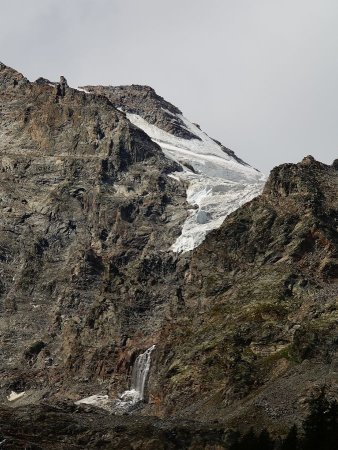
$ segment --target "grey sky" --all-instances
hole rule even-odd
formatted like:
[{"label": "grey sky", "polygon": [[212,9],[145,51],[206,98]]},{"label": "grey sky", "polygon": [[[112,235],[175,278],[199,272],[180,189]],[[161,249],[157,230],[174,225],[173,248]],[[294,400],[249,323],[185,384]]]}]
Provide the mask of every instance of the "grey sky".
[{"label": "grey sky", "polygon": [[333,0],[76,0],[0,0],[0,60],[22,72],[31,80],[44,76],[53,80],[64,74],[71,85],[94,84],[148,84],[155,88],[157,92],[180,108],[189,119],[198,123],[210,135],[232,149],[246,161],[265,172],[280,163],[299,161],[303,156],[311,154],[321,161],[329,163],[338,156],[338,2]]}]

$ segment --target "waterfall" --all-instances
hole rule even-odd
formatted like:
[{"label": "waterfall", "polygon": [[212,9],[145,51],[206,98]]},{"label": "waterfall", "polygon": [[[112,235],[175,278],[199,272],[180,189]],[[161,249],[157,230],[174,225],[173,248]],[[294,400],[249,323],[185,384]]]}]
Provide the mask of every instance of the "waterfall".
[{"label": "waterfall", "polygon": [[151,352],[155,349],[155,345],[153,345],[144,352],[138,355],[133,366],[132,372],[130,389],[126,391],[119,395],[119,399],[116,405],[118,410],[128,410],[132,406],[141,401],[144,400],[144,394],[150,368],[151,360]]},{"label": "waterfall", "polygon": [[125,391],[114,400],[110,400],[107,395],[94,395],[75,402],[76,405],[82,404],[91,404],[108,410],[118,414],[123,414],[133,410],[134,406],[143,400],[144,400],[144,395],[150,369],[151,359],[151,352],[155,349],[155,345],[153,345],[144,352],[138,355],[133,366],[131,380],[130,389]]},{"label": "waterfall", "polygon": [[135,390],[139,396],[139,400],[144,400],[144,392],[147,379],[150,368],[151,358],[151,354],[155,347],[154,345],[149,348],[143,353],[138,356],[135,361],[132,372],[131,385],[131,390]]}]

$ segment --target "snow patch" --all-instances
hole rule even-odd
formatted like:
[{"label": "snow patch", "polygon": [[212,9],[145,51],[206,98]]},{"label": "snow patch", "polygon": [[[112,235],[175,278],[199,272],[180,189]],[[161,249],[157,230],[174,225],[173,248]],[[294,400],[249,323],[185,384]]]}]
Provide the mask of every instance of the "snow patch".
[{"label": "snow patch", "polygon": [[75,405],[86,404],[99,407],[102,408],[107,408],[107,407],[111,401],[108,396],[109,395],[93,395],[82,399],[75,402]]},{"label": "snow patch", "polygon": [[26,392],[17,393],[13,391],[12,391],[10,395],[7,398],[8,401],[11,402],[15,401],[25,396]]},{"label": "snow patch", "polygon": [[86,93],[86,94],[90,94],[92,93],[83,88],[78,87],[73,89],[75,89],[75,90]]}]

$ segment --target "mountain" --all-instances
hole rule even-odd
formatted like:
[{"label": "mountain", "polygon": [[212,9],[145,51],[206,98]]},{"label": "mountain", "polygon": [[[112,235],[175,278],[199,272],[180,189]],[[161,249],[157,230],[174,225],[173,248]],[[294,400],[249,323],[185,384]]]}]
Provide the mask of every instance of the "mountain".
[{"label": "mountain", "polygon": [[274,168],[264,186],[264,176],[186,119],[178,109],[144,86],[70,88],[63,76],[58,83],[41,78],[33,83],[11,68],[0,63],[0,152],[1,156],[0,211],[0,440],[6,448],[73,448],[232,448],[239,434],[267,429],[273,439],[286,435],[294,424],[301,429],[324,394],[330,404],[338,399],[337,378],[338,179],[337,160],[330,167],[306,156],[299,164],[287,164]]},{"label": "mountain", "polygon": [[174,175],[177,180],[188,185],[187,200],[192,206],[189,216],[184,224],[181,234],[172,247],[174,252],[184,252],[192,250],[202,242],[208,232],[220,226],[226,216],[243,204],[256,196],[261,192],[265,178],[263,174],[254,169],[237,157],[235,153],[210,137],[200,129],[199,125],[192,123],[182,115],[181,111],[156,94],[154,90],[147,86],[132,85],[115,87],[91,86],[82,87],[88,92],[105,96],[121,110],[125,112],[129,120],[148,134],[154,142],[160,146],[166,156],[182,166],[182,171]]},{"label": "mountain", "polygon": [[[86,94],[67,87],[64,94],[59,94],[57,87],[49,83],[31,83],[15,71],[1,64],[0,68],[1,122],[1,233],[0,237],[1,261],[1,307],[0,330],[2,338],[1,362],[3,390],[2,399],[12,390],[30,391],[39,397],[75,388],[74,401],[90,380],[103,379],[112,390],[127,384],[130,361],[158,329],[170,306],[169,298],[176,299],[176,256],[168,250],[175,240],[187,215],[185,188],[167,175],[180,170],[180,166],[164,156],[160,148],[141,130],[135,126],[105,98]],[[154,272],[159,282],[154,286]],[[129,339],[128,349],[124,343]]]},{"label": "mountain", "polygon": [[337,359],[338,239],[338,178],[337,165],[327,166],[307,156],[300,164],[285,164],[272,171],[262,194],[227,217],[219,230],[214,230],[194,252],[190,262],[183,291],[185,302],[194,314],[181,315],[164,333],[160,343],[168,339],[162,350],[163,367],[170,366],[169,370],[158,367],[166,410],[182,409],[183,413],[202,420],[206,417],[221,420],[226,418],[232,426],[241,427],[244,422],[253,424],[259,429],[265,426],[274,432],[283,434],[285,428],[296,422],[299,426],[306,414],[309,400],[324,388],[329,398],[337,398]]}]

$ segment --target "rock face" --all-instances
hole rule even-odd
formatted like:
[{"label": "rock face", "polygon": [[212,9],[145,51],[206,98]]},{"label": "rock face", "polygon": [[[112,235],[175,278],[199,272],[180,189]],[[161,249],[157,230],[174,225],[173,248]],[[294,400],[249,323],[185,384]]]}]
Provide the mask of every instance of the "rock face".
[{"label": "rock face", "polygon": [[179,410],[196,418],[208,417],[226,420],[235,427],[252,422],[258,427],[266,426],[276,433],[282,433],[294,422],[300,423],[307,412],[308,401],[321,389],[326,389],[327,395],[337,399],[338,389],[336,373],[338,358],[337,348],[338,250],[338,174],[335,166],[326,166],[307,156],[300,164],[285,164],[274,169],[267,182],[263,194],[237,210],[226,219],[220,229],[210,233],[205,240],[193,253],[182,294],[190,313],[184,314],[164,330],[160,341],[165,343],[162,349],[158,348],[159,370],[158,386],[162,386],[165,414]]},{"label": "rock face", "polygon": [[[197,130],[189,130],[184,120],[182,120],[182,113],[178,108],[167,101],[157,94],[154,89],[148,86],[139,85],[123,86],[88,86],[83,87],[86,91],[105,96],[118,108],[128,113],[142,117],[145,121],[177,137],[189,140],[193,139],[200,140],[199,134]],[[221,150],[241,164],[248,166],[245,162],[238,157],[232,150],[227,148],[217,141],[212,140],[223,149]],[[193,124],[196,128],[200,130],[199,125]]]},{"label": "rock face", "polygon": [[83,449],[113,449],[120,450],[137,448],[150,450],[169,449],[167,450],[223,449],[227,439],[226,433],[221,425],[216,423],[200,424],[185,420],[160,420],[154,417],[114,416],[98,410],[93,411],[85,407],[80,409],[68,404],[63,403],[56,405],[36,405],[32,407],[20,407],[13,409],[6,408],[0,409],[0,435],[2,446],[5,450],[20,450],[24,448],[38,450],[66,450],[74,448]]},{"label": "rock face", "polygon": [[152,87],[140,85],[134,85],[130,86],[83,86],[84,90],[108,97],[111,102],[123,111],[138,115],[144,118],[147,122],[160,128],[178,137],[186,139],[200,139],[196,135],[187,130],[183,121],[178,116],[182,114],[179,109],[156,94]]},{"label": "rock face", "polygon": [[[187,218],[186,180],[179,177],[185,170],[194,171],[165,156],[160,146],[127,118],[132,113],[176,139],[198,142],[206,138],[180,122],[180,111],[162,99],[152,89],[138,86],[113,88],[86,87],[91,93],[74,90],[62,79],[56,84],[42,78],[33,83],[17,72],[0,63],[0,152],[1,156],[0,211],[0,436],[16,449],[29,442],[42,448],[140,448],[231,448],[229,429],[266,428],[274,435],[284,435],[293,423],[300,424],[308,413],[309,400],[324,390],[329,398],[338,398],[337,376],[338,182],[337,162],[328,167],[307,156],[300,164],[286,164],[273,169],[262,194],[234,211],[191,252],[181,254],[171,251]],[[114,399],[128,387],[136,358],[154,345],[144,398],[127,417],[116,417],[73,402],[98,394]],[[258,187],[260,174],[224,150],[225,157],[243,178]],[[197,207],[197,223],[202,226],[208,222],[210,211]],[[175,418],[190,419],[179,426]],[[235,182],[223,179],[221,187]],[[50,432],[46,438],[40,424]]]},{"label": "rock face", "polygon": [[235,153],[210,137],[197,125],[185,118],[179,110],[159,96],[149,86],[122,86],[118,87],[86,86],[85,91],[106,96],[111,101],[126,112],[128,119],[137,126],[145,131],[162,149],[166,156],[181,165],[182,171],[174,175],[176,180],[188,186],[187,193],[187,200],[193,207],[183,227],[181,234],[172,247],[173,251],[181,253],[189,251],[195,248],[202,242],[209,231],[219,227],[226,216],[243,204],[258,195],[263,187],[264,175],[238,158]]},{"label": "rock face", "polygon": [[[66,81],[54,87],[46,83],[31,83],[13,69],[0,65],[1,148],[1,223],[0,246],[1,276],[1,310],[0,315],[2,400],[11,389],[37,392],[79,389],[82,383],[99,379],[106,380],[107,389],[117,390],[127,386],[129,365],[137,352],[149,346],[162,321],[179,302],[176,292],[179,287],[175,270],[178,258],[168,250],[181,230],[181,225],[186,217],[185,190],[167,175],[180,169],[179,165],[165,158],[160,148],[143,132],[134,126],[106,98],[82,93],[68,87]],[[137,333],[137,342],[130,342]]]}]

